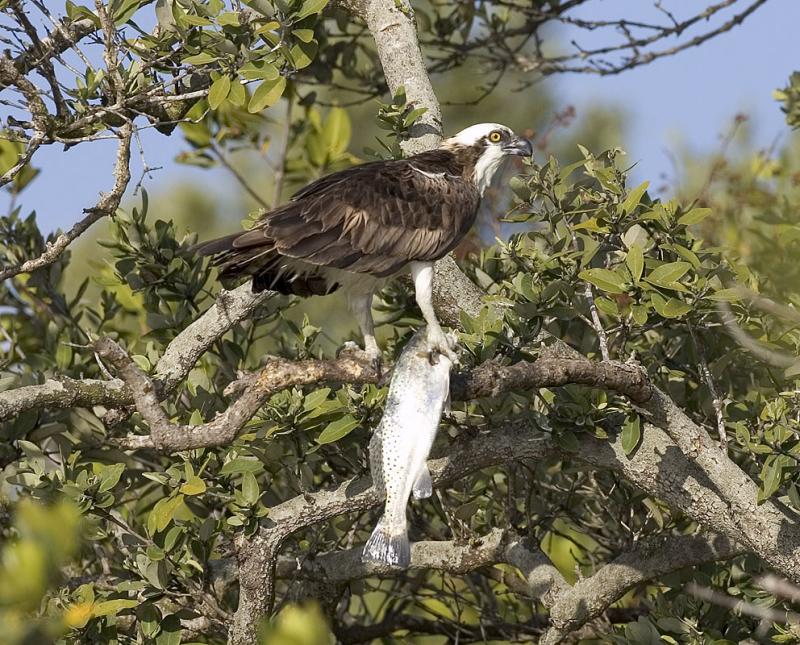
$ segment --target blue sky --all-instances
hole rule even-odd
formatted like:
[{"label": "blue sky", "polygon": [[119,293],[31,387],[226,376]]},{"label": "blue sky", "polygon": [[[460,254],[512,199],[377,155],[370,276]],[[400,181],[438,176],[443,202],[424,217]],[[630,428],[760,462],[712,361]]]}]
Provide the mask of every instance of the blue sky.
[{"label": "blue sky", "polygon": [[[777,103],[772,98],[772,90],[785,85],[790,73],[800,67],[800,41],[796,35],[800,19],[800,3],[796,0],[770,0],[741,26],[695,49],[616,76],[564,75],[546,80],[555,97],[557,106],[574,105],[579,112],[593,104],[623,105],[629,117],[622,146],[628,150],[630,163],[636,162],[635,178],[657,180],[663,174],[673,175],[668,152],[681,143],[699,153],[713,149],[737,112],[749,115],[756,145],[766,147],[778,137],[786,138],[789,132]],[[112,185],[110,173],[115,143],[111,141],[80,145],[64,153],[60,147],[50,146],[37,153],[36,163],[45,172],[20,199],[26,212],[35,208],[42,230],[68,227],[82,216],[82,209],[95,203],[98,193]],[[206,171],[179,165],[172,160],[181,145],[177,139],[165,138],[151,129],[143,131],[142,140],[149,166],[164,166],[146,185],[150,190],[163,190],[182,177],[219,185],[222,191],[233,185],[222,170]],[[635,16],[651,5],[640,0],[608,0],[591,4],[594,18],[624,12],[627,17]],[[132,186],[138,180],[142,166],[138,153],[134,150]],[[0,198],[0,212],[7,209],[8,197],[5,191]]]}]

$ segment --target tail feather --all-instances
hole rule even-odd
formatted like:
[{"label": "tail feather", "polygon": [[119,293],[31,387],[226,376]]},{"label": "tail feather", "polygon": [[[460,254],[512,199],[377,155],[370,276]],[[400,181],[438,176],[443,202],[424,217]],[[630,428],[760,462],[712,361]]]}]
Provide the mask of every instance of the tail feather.
[{"label": "tail feather", "polygon": [[390,527],[382,518],[377,525],[362,551],[362,561],[378,563],[405,569],[410,565],[410,547],[406,527]]},{"label": "tail feather", "polygon": [[328,280],[325,275],[313,269],[305,270],[288,265],[286,260],[276,249],[273,241],[269,239],[259,230],[259,235],[243,244],[241,240],[254,232],[240,232],[195,245],[189,250],[202,256],[212,256],[212,264],[220,268],[220,278],[227,279],[251,277],[254,292],[271,290],[288,295],[292,294],[304,297],[315,295],[325,295],[336,290],[339,285]]},{"label": "tail feather", "polygon": [[232,249],[234,241],[241,235],[241,231],[236,233],[197,244],[190,248],[190,251],[202,256],[206,256],[215,255]]}]

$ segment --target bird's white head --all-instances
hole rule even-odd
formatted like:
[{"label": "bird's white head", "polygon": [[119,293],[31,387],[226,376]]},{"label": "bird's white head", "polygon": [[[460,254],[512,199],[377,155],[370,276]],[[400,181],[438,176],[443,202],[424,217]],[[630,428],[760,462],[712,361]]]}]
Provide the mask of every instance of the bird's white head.
[{"label": "bird's white head", "polygon": [[443,147],[470,147],[476,154],[473,178],[479,190],[482,195],[491,182],[493,176],[503,159],[508,155],[531,156],[533,151],[529,141],[519,137],[508,127],[497,123],[481,123],[469,127],[459,132],[455,135],[443,141]]}]

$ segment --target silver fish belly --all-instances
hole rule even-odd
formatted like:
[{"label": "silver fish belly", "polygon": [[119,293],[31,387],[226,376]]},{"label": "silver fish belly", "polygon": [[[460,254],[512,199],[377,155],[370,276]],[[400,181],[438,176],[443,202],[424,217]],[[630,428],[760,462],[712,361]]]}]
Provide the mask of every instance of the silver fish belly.
[{"label": "silver fish belly", "polygon": [[410,546],[407,534],[406,508],[411,494],[418,499],[429,497],[432,493],[432,483],[426,462],[437,431],[442,413],[449,401],[449,380],[452,363],[448,358],[439,355],[436,364],[431,364],[426,341],[425,327],[417,331],[403,351],[394,369],[384,413],[370,443],[370,461],[373,480],[376,486],[386,497],[384,513],[362,551],[362,560],[405,568],[410,564]]}]

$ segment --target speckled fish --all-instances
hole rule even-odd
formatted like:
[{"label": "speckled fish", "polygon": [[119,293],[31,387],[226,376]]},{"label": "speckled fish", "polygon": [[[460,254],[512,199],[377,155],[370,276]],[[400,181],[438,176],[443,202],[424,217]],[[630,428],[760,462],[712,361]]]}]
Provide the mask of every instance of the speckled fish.
[{"label": "speckled fish", "polygon": [[[449,401],[449,383],[452,361],[440,354],[432,365],[424,327],[417,331],[403,351],[394,369],[384,413],[370,443],[371,471],[376,487],[386,495],[384,514],[364,547],[361,560],[407,568],[410,562],[410,545],[408,540],[406,510],[409,497],[412,493],[416,499],[426,498],[432,495],[432,481],[426,462],[437,431],[442,413]],[[454,339],[449,336],[449,341],[454,345]]]}]

